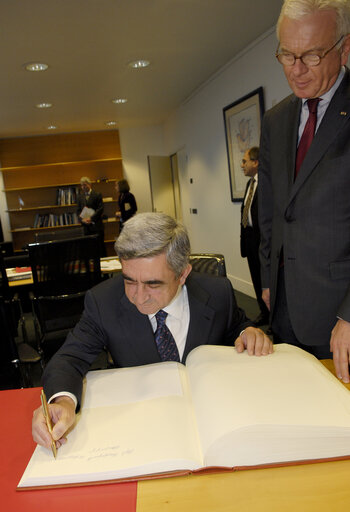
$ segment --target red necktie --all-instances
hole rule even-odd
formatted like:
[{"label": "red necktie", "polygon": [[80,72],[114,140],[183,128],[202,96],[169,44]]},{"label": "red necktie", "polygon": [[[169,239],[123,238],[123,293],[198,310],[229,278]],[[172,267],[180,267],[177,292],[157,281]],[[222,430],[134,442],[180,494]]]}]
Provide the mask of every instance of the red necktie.
[{"label": "red necktie", "polygon": [[321,98],[315,98],[309,99],[307,101],[309,111],[309,115],[302,135],[297,149],[296,161],[295,172],[295,178],[296,178],[304,158],[310,146],[313,139],[316,127],[317,119],[317,105]]}]

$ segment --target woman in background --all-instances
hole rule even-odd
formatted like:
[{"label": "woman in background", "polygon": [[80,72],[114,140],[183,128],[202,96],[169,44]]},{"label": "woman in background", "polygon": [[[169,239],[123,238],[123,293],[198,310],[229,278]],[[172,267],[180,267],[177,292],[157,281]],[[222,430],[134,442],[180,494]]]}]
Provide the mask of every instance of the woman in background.
[{"label": "woman in background", "polygon": [[119,217],[120,223],[120,231],[121,231],[125,222],[135,214],[137,210],[137,206],[136,201],[134,195],[130,192],[130,188],[127,179],[121,179],[116,184],[116,190],[118,194],[119,192],[118,203],[119,208],[115,216]]}]

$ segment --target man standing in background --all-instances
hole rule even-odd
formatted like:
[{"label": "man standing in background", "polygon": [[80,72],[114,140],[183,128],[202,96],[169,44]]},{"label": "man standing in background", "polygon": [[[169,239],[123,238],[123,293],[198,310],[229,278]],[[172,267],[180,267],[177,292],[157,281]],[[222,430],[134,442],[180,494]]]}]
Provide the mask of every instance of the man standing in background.
[{"label": "man standing in background", "polygon": [[254,321],[256,326],[268,325],[269,321],[269,311],[262,298],[259,252],[260,238],[260,232],[258,222],[258,196],[257,192],[258,182],[258,171],[259,147],[253,147],[246,150],[243,157],[241,167],[246,177],[251,177],[247,184],[241,209],[241,236],[240,241],[241,257],[247,257],[247,259],[252,281],[260,310],[260,313]]},{"label": "man standing in background", "polygon": [[282,341],[301,347],[319,358],[333,357],[337,376],[345,382],[349,382],[350,336],[350,75],[346,65],[350,49],[350,2],[346,0],[285,0],[277,25],[278,45],[276,56],[283,69],[293,93],[265,114],[262,127],[259,162],[259,220],[261,235],[261,255],[263,297],[271,312],[271,324],[275,342]]},{"label": "man standing in background", "polygon": [[91,180],[87,177],[82,177],[80,180],[81,192],[78,197],[77,201],[78,205],[77,212],[80,221],[84,228],[84,234],[86,235],[99,234],[100,256],[104,257],[106,254],[104,243],[104,229],[102,217],[104,208],[103,203],[102,194],[94,191],[91,185]]}]

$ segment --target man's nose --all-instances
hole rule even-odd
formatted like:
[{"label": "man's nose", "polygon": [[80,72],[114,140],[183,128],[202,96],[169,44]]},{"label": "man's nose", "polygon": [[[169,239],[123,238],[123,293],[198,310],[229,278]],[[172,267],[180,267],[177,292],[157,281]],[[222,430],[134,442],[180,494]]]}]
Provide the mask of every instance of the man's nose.
[{"label": "man's nose", "polygon": [[138,304],[142,304],[146,302],[148,300],[149,296],[146,288],[145,285],[141,284],[139,284],[136,288],[134,296],[134,301]]},{"label": "man's nose", "polygon": [[305,73],[308,71],[308,67],[304,64],[300,58],[296,58],[295,64],[293,66],[293,73],[296,75],[300,75]]}]

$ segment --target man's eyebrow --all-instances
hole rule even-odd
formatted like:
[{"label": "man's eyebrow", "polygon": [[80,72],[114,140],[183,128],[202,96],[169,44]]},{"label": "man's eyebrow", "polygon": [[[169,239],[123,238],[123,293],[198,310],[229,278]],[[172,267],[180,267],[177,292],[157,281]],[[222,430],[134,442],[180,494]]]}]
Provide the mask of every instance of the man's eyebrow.
[{"label": "man's eyebrow", "polygon": [[134,280],[129,276],[123,272],[122,271],[122,275],[123,279],[130,281],[136,281]]},{"label": "man's eyebrow", "polygon": [[[320,52],[324,51],[324,48],[317,47],[313,47],[313,48],[303,51],[301,55],[308,54],[306,53]],[[288,53],[295,55],[296,55],[294,52],[282,46],[280,46],[280,50],[283,52]]]},{"label": "man's eyebrow", "polygon": [[[142,281],[143,284],[155,285],[158,284],[164,284],[164,281],[155,279],[152,280]],[[124,279],[131,282],[135,282],[137,281],[131,278],[131,277],[127,275],[122,272],[123,279]]]}]

